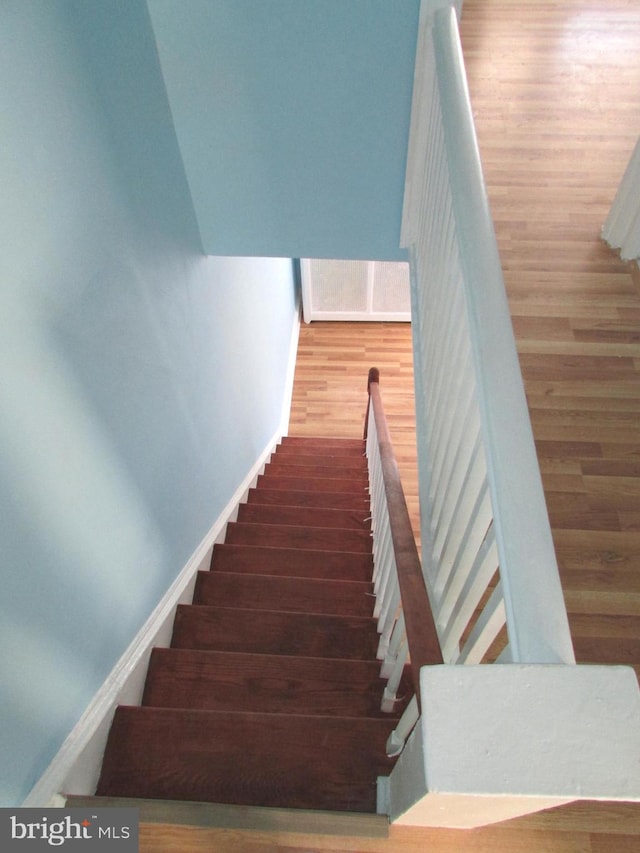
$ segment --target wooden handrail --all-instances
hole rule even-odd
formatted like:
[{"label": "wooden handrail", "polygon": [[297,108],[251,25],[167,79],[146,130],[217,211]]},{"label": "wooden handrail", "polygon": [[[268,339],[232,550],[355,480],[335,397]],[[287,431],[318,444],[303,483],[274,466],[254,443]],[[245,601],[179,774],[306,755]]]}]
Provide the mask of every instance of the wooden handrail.
[{"label": "wooden handrail", "polygon": [[369,397],[367,411],[373,407],[384,486],[389,516],[389,521],[405,623],[415,695],[420,705],[420,670],[422,666],[442,664],[443,659],[436,627],[405,499],[398,467],[392,445],[379,387],[379,370],[371,367],[368,378]]}]

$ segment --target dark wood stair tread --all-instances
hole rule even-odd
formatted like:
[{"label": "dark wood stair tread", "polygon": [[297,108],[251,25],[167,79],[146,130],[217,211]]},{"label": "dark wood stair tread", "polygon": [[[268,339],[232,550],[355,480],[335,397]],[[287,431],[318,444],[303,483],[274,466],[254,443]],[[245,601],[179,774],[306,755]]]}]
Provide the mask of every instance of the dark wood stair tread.
[{"label": "dark wood stair tread", "polygon": [[298,451],[307,452],[313,452],[318,451],[325,452],[329,452],[334,455],[363,455],[365,450],[365,442],[361,439],[354,439],[302,436],[286,436],[282,438],[277,450],[290,448],[294,448]]},{"label": "dark wood stair tread", "polygon": [[338,476],[345,476],[347,471],[359,475],[368,476],[367,458],[362,455],[355,456],[333,455],[329,452],[318,451],[306,453],[298,451],[284,450],[280,448],[277,452],[272,455],[268,464],[275,469],[282,465],[301,468],[318,466],[341,472]]},{"label": "dark wood stair tread", "polygon": [[359,581],[370,581],[372,576],[373,562],[371,554],[348,552],[329,552],[311,549],[281,548],[265,546],[235,545],[225,542],[215,546],[212,554],[211,571],[243,572],[302,577],[345,579]]},{"label": "dark wood stair tread", "polygon": [[172,642],[173,648],[198,648],[203,649],[365,660],[375,660],[378,643],[375,619],[371,618],[288,612],[265,611],[196,605],[179,605],[176,612]]},{"label": "dark wood stair tread", "polygon": [[358,581],[317,579],[258,574],[202,571],[198,573],[193,604],[232,607],[241,606],[246,609],[274,610],[360,616],[365,617],[372,615],[374,606],[373,587],[371,583]]},{"label": "dark wood stair tread", "polygon": [[368,482],[367,470],[359,466],[357,470],[343,465],[323,465],[319,463],[310,465],[288,464],[284,459],[270,464],[265,468],[264,475],[265,480],[272,476],[289,476],[303,478],[333,479],[346,480],[366,489]]},{"label": "dark wood stair tread", "polygon": [[300,490],[305,491],[309,490],[333,492],[345,492],[367,497],[368,492],[362,480],[350,478],[302,476],[300,475],[284,474],[274,471],[261,474],[257,479],[257,488],[266,487],[270,488]]},{"label": "dark wood stair tread", "polygon": [[[322,658],[303,658],[290,656],[178,649],[155,649],[152,654],[143,699],[144,705],[226,711],[251,711],[325,716],[378,717],[389,720],[402,712],[405,702],[399,701],[393,715],[383,713],[380,708],[384,683],[379,676],[380,664],[376,661],[339,660]],[[410,693],[409,684],[405,682],[400,695],[405,699]]]},{"label": "dark wood stair tread", "polygon": [[271,488],[263,484],[260,488],[254,488],[249,491],[247,498],[247,504],[260,504],[343,509],[347,509],[361,513],[366,517],[370,515],[370,500],[369,493],[333,492]]},{"label": "dark wood stair tread", "polygon": [[385,720],[255,713],[238,713],[125,706],[117,709],[109,738],[97,791],[97,796],[130,796],[282,807],[328,809],[365,812],[374,812],[376,807],[376,780],[379,775],[388,775],[394,763],[384,753],[386,740],[393,724]]},{"label": "dark wood stair tread", "polygon": [[370,534],[371,525],[367,507],[363,505],[359,510],[331,508],[325,507],[306,507],[293,504],[272,506],[267,504],[247,503],[239,507],[237,520],[241,522],[269,524],[291,525],[301,527],[316,527],[361,530]]},{"label": "dark wood stair tread", "polygon": [[238,521],[227,524],[225,541],[231,544],[268,545],[273,547],[300,548],[307,550],[334,551],[343,551],[355,553],[371,553],[372,543],[369,531],[337,528],[311,528],[304,526],[281,524],[264,524]]}]

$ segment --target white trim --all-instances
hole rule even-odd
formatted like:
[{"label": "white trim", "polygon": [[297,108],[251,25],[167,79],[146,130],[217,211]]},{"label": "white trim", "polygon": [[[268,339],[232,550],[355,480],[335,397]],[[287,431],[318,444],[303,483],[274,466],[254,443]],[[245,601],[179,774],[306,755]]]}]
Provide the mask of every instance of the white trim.
[{"label": "white trim", "polygon": [[303,322],[308,323],[312,321],[311,312],[312,305],[311,282],[311,260],[307,258],[300,258],[301,289],[303,316]]},{"label": "white trim", "polygon": [[272,438],[211,528],[158,604],[152,614],[102,685],[46,770],[23,802],[21,807],[47,807],[61,804],[60,794],[93,794],[98,780],[102,758],[113,714],[118,704],[140,704],[150,654],[153,646],[169,646],[175,611],[179,603],[189,603],[192,599],[197,572],[208,567],[214,543],[223,540],[227,522],[235,517],[237,509],[256,480],[281,436],[280,430]]},{"label": "white trim", "polygon": [[290,416],[293,393],[295,370],[301,323],[302,301],[300,291],[296,296],[296,308],[294,315],[291,334],[288,367],[285,382],[285,386],[280,427],[280,437],[288,434]]},{"label": "white trim", "polygon": [[378,312],[369,314],[362,312],[321,312],[323,313],[313,314],[308,322],[313,322],[314,320],[330,322],[338,321],[345,322],[411,322],[411,317],[410,312]]}]

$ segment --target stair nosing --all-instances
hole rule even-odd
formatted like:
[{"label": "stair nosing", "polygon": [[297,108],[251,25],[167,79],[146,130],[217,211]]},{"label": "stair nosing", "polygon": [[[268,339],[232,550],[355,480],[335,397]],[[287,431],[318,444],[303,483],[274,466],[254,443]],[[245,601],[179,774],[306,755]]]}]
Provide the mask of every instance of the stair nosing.
[{"label": "stair nosing", "polygon": [[358,620],[365,622],[377,621],[374,616],[360,616],[347,614],[317,613],[310,611],[300,611],[296,610],[284,611],[268,609],[261,609],[241,607],[231,607],[223,605],[189,604],[177,604],[177,610],[183,610],[191,608],[198,608],[210,610],[240,611],[245,613],[262,614],[277,614],[285,617],[298,616],[317,616],[325,619]]},{"label": "stair nosing", "polygon": [[219,545],[231,548],[249,548],[262,549],[272,551],[283,551],[297,553],[311,552],[326,555],[327,553],[348,554],[354,554],[358,556],[372,556],[369,554],[362,554],[358,552],[343,551],[338,549],[334,551],[324,551],[323,549],[311,548],[290,548],[285,546],[261,544],[222,542],[224,543],[217,543],[215,547]]},{"label": "stair nosing", "polygon": [[[326,558],[328,555],[341,556],[347,558],[358,558],[358,561],[363,559],[372,564],[372,552],[355,551],[335,550],[330,551],[316,548],[302,548],[288,547],[273,545],[224,542],[225,549],[251,549],[256,551],[269,552],[265,557],[272,557],[274,552],[283,552],[289,557],[304,555],[317,555],[317,559],[321,559],[321,555]],[[214,567],[210,571],[217,571]],[[224,552],[217,551],[219,554]]]},{"label": "stair nosing", "polygon": [[[285,461],[280,460],[276,463],[269,462],[266,465],[262,476],[268,476],[269,473],[284,476],[290,476],[288,471],[282,472],[278,469],[285,468],[294,470],[293,476],[298,476],[298,478],[325,479],[368,481],[368,469],[364,468],[358,468],[358,471],[349,466],[349,473],[344,473],[347,466],[338,466],[317,464],[313,465],[291,464]],[[308,469],[313,469],[311,473],[304,471],[295,473],[299,468]],[[337,476],[331,476],[335,470]]]},{"label": "stair nosing", "polygon": [[[327,506],[317,507],[311,507],[292,504],[277,504],[275,508],[282,511],[289,510],[318,510],[324,512],[346,513],[353,512],[357,512],[357,510],[347,507],[348,508]],[[290,494],[290,490],[278,490],[274,489],[268,491],[275,492],[282,492],[286,494]],[[238,505],[241,506],[249,506],[251,505],[247,502]],[[293,525],[296,526],[305,526],[303,525]],[[265,522],[257,522],[261,524]],[[346,530],[350,528],[342,528]],[[270,506],[268,505],[260,505],[263,506]]]},{"label": "stair nosing", "polygon": [[[313,531],[324,530],[339,531],[353,533],[354,531],[371,535],[371,515],[366,516],[361,519],[357,518],[353,519],[353,526],[347,527],[340,525],[333,525],[306,523],[292,523],[264,520],[256,520],[252,518],[240,518],[240,513],[235,522],[228,522],[232,524],[256,524],[281,527],[302,528]],[[323,513],[329,512],[336,513],[358,513],[356,509],[345,508],[296,506],[287,504],[262,504],[258,501],[242,505],[252,508],[242,512],[242,516],[246,513],[259,515],[261,511],[266,513],[273,512],[280,512],[284,514],[293,512],[308,512],[319,511]]]},{"label": "stair nosing", "polygon": [[369,717],[334,715],[318,714],[302,714],[286,712],[213,710],[196,708],[167,707],[150,705],[119,704],[117,709],[123,711],[167,713],[181,713],[197,715],[210,715],[234,717],[238,716],[250,718],[271,719],[292,718],[309,720],[315,723],[322,720],[331,722],[342,721],[364,721],[379,724],[391,724],[396,721],[393,717]]},{"label": "stair nosing", "polygon": [[[254,527],[260,526],[265,527],[282,529],[307,530],[311,529],[315,533],[321,531],[342,532],[350,534],[357,533],[362,534],[363,538],[371,538],[371,530],[361,530],[357,528],[330,527],[320,526],[310,528],[307,524],[292,524],[273,522],[242,520],[228,522],[228,527],[242,525]],[[236,543],[227,543],[230,544],[238,544]]]},{"label": "stair nosing", "polygon": [[[367,470],[364,470],[357,476],[346,475],[342,476],[331,476],[324,473],[315,474],[303,473],[292,473],[276,471],[275,467],[270,470],[268,462],[263,472],[260,476],[264,478],[277,477],[283,477],[302,480],[318,480],[345,481],[351,482],[355,480],[358,485],[363,484],[368,485],[369,478]],[[300,466],[289,466],[295,468]],[[286,463],[280,463],[282,466]],[[319,466],[310,466],[314,468]]]},{"label": "stair nosing", "polygon": [[[332,583],[364,585],[370,588],[374,585],[372,581],[364,581],[341,578],[320,578],[303,576],[287,575],[274,575],[266,573],[261,573],[235,572],[223,570],[200,569],[196,575],[213,576],[225,575],[236,578],[241,578],[252,577],[278,580],[309,581],[319,584]],[[373,592],[369,593],[373,596]],[[365,590],[362,591],[367,594]]]},{"label": "stair nosing", "polygon": [[[265,485],[255,486],[250,489],[250,493],[271,492],[275,492],[309,494],[319,494],[316,490],[309,488],[304,489],[286,488],[280,488],[276,486]],[[329,495],[343,497],[352,493],[321,491],[320,493],[324,495]],[[367,490],[363,495],[353,494],[356,499],[360,499],[364,501],[370,500],[370,495]]]},{"label": "stair nosing", "polygon": [[309,662],[320,661],[333,665],[361,666],[381,668],[382,661],[375,659],[333,658],[328,657],[287,654],[277,654],[266,652],[257,652],[234,650],[227,650],[192,648],[166,646],[152,648],[152,654],[179,654],[188,655],[195,654],[207,656],[224,655],[243,656],[249,658],[259,657],[272,659],[279,662],[283,660],[297,660],[305,663]]},{"label": "stair nosing", "polygon": [[[263,473],[259,475],[258,483],[263,483],[267,481],[280,479],[283,480],[294,480],[306,482],[313,481],[319,485],[324,482],[328,482],[332,483],[339,482],[346,482],[352,484],[355,478],[351,477],[337,477],[303,474],[298,475],[285,472],[278,472],[274,471],[268,472],[266,468]],[[355,487],[360,488],[368,493],[369,481],[368,477],[356,478]]]},{"label": "stair nosing", "polygon": [[284,507],[293,506],[309,509],[334,509],[340,511],[363,512],[370,516],[371,508],[370,494],[366,493],[362,495],[352,492],[316,491],[312,489],[273,488],[263,484],[249,490],[244,505],[253,506],[265,506]]},{"label": "stair nosing", "polygon": [[334,455],[317,453],[301,454],[283,454],[273,453],[266,465],[273,465],[277,468],[282,465],[292,467],[303,467],[308,468],[317,467],[325,469],[349,469],[360,473],[364,476],[368,474],[367,458]]}]

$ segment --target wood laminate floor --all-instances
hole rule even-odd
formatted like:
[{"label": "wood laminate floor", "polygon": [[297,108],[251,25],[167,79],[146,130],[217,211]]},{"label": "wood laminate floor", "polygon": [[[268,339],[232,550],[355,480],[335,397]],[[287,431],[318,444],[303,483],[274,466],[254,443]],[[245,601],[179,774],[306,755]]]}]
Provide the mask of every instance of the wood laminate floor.
[{"label": "wood laminate floor", "polygon": [[[556,548],[577,656],[581,662],[640,665],[640,294],[629,265],[622,263],[598,236],[640,129],[640,1],[628,0],[465,0],[462,33],[472,102]],[[473,832],[392,828],[388,840],[299,833],[144,826],[142,851],[321,851],[520,853],[629,853],[640,850],[640,805],[580,803]],[[360,435],[365,404],[367,370],[374,365],[380,368],[382,390],[415,527],[417,515],[410,339],[410,327],[400,324],[314,324],[302,327],[290,428],[291,435]]]}]

